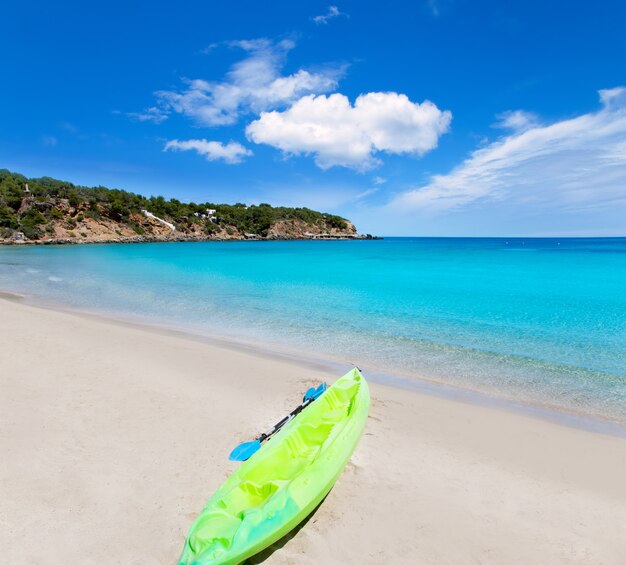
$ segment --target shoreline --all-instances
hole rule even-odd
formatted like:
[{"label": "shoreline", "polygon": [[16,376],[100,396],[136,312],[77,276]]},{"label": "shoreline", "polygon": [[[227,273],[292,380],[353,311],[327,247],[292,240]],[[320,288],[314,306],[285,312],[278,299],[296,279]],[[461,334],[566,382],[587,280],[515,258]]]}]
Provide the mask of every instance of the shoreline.
[{"label": "shoreline", "polygon": [[[437,397],[446,400],[468,403],[472,405],[498,409],[572,428],[626,439],[626,423],[609,417],[604,418],[546,404],[540,404],[487,393],[483,391],[441,382],[422,376],[411,376],[387,373],[365,367],[369,381],[400,390]],[[317,357],[297,350],[266,343],[198,332],[194,332],[191,328],[163,323],[143,317],[124,317],[112,312],[90,311],[35,295],[23,294],[0,289],[0,300],[20,301],[31,306],[126,326],[164,335],[171,335],[237,351],[251,352],[271,359],[300,363],[304,366],[313,367],[336,372],[346,372],[352,365],[339,359]]]},{"label": "shoreline", "polygon": [[20,240],[0,239],[0,245],[18,247],[27,246],[50,246],[130,244],[167,243],[196,243],[219,242],[245,242],[296,241],[366,241],[383,240],[384,236],[376,236],[368,234],[358,234],[353,236],[345,236],[287,237],[256,237],[252,238],[242,237],[208,237],[204,238],[194,237],[150,237],[140,236],[136,237],[90,240],[86,239],[72,238],[29,240]]},{"label": "shoreline", "polygon": [[[309,386],[340,377],[340,373],[267,353],[221,346],[180,334],[29,305],[23,300],[0,300],[0,327],[5,345],[0,351],[0,411],[0,449],[4,456],[0,468],[0,539],[6,561],[24,563],[172,563],[180,552],[186,531],[212,493],[237,466],[226,459],[234,444],[245,441],[289,411]],[[272,565],[335,563],[490,563],[525,564],[535,562],[618,565],[626,549],[623,526],[626,521],[626,440],[593,433],[502,410],[371,383],[372,407],[363,438],[334,488],[312,518],[301,528],[251,562]]]}]

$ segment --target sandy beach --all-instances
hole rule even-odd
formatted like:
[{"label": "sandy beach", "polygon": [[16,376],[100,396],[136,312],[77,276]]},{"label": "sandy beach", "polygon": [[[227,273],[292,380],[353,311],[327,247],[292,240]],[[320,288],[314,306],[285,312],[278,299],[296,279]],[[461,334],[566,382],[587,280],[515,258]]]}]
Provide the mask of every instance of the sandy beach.
[{"label": "sandy beach", "polygon": [[[294,407],[308,386],[335,378],[325,368],[267,354],[215,344],[158,329],[143,328],[91,316],[46,309],[4,298],[0,300],[0,454],[0,563],[167,564],[177,561],[187,530],[211,494],[236,466],[226,457],[233,446],[256,435]],[[379,563],[556,563],[623,564],[626,551],[626,439],[579,430],[515,413],[372,384],[372,409],[362,442],[329,496],[303,527],[251,562],[268,564]]]}]

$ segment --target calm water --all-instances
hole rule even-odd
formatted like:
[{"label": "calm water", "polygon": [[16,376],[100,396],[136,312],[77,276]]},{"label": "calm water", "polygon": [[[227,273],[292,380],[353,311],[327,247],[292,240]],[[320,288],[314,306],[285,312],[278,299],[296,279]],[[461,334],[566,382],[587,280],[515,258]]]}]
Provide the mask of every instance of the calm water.
[{"label": "calm water", "polygon": [[355,363],[363,368],[411,378],[422,377],[507,398],[626,421],[626,239],[450,239],[394,238],[377,241],[235,242],[0,248],[0,289],[23,292],[85,308],[133,316],[212,335],[266,343],[320,357]]}]

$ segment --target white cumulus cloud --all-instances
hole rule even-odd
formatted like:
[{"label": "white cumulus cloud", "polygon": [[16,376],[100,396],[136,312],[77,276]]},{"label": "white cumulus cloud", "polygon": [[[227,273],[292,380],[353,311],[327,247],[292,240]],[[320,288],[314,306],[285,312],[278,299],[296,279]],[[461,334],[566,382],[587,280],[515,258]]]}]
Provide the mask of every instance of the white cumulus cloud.
[{"label": "white cumulus cloud", "polygon": [[288,52],[296,46],[292,39],[273,42],[269,38],[227,42],[227,46],[245,51],[248,56],[233,65],[222,80],[212,81],[202,79],[184,80],[185,87],[178,90],[163,90],[156,93],[158,105],[142,113],[134,113],[133,118],[160,121],[173,112],[182,114],[194,120],[201,125],[212,126],[230,125],[236,123],[241,115],[251,112],[256,113],[286,105],[309,93],[322,93],[334,90],[344,72],[344,67],[329,67],[315,71],[302,69],[285,76],[281,74]]},{"label": "white cumulus cloud", "polygon": [[222,160],[229,164],[236,164],[241,162],[244,158],[252,155],[251,151],[239,143],[235,142],[224,143],[216,141],[209,141],[205,139],[175,140],[167,141],[164,147],[164,151],[172,150],[175,151],[194,151],[200,155],[204,156],[208,161]]},{"label": "white cumulus cloud", "polygon": [[353,106],[346,96],[338,93],[330,95],[309,95],[301,98],[285,111],[264,112],[246,128],[247,137],[255,143],[272,145],[289,155],[312,154],[318,166],[325,169],[335,166],[343,166],[363,171],[375,166],[380,162],[374,155],[379,152],[420,156],[436,147],[440,136],[448,131],[452,116],[449,111],[440,111],[433,102],[413,103],[406,95],[393,92],[372,92],[358,96]]},{"label": "white cumulus cloud", "polygon": [[551,218],[556,230],[559,222],[575,231],[595,219],[590,228],[599,233],[604,226],[596,225],[603,213],[606,220],[619,217],[626,218],[626,87],[600,91],[601,110],[547,125],[524,128],[473,152],[464,162],[447,174],[433,176],[428,183],[399,195],[390,204],[391,208],[426,213],[468,210],[475,214],[482,210],[500,209],[508,214]]}]

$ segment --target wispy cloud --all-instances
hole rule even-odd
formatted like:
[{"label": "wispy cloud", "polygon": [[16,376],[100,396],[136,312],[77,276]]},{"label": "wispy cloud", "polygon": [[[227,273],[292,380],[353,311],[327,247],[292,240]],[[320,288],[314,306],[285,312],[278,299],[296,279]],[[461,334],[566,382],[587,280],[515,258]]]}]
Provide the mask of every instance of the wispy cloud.
[{"label": "wispy cloud", "polygon": [[349,17],[348,14],[341,12],[338,7],[333,5],[334,6],[329,6],[326,13],[321,15],[318,15],[312,18],[315,23],[319,25],[320,24],[327,24],[329,20],[342,16]]},{"label": "wispy cloud", "polygon": [[463,163],[445,175],[434,175],[427,184],[398,195],[389,205],[393,209],[431,214],[463,210],[497,209],[505,206],[522,214],[547,215],[555,218],[568,214],[583,220],[591,214],[604,210],[615,216],[617,212],[626,218],[626,87],[599,91],[602,106],[600,110],[547,125],[535,126],[517,131],[473,152]]},{"label": "wispy cloud", "polygon": [[359,183],[355,184],[336,182],[328,179],[321,182],[311,177],[301,177],[298,191],[293,189],[293,182],[286,182],[276,179],[270,179],[262,177],[256,187],[256,197],[253,201],[257,203],[267,202],[277,206],[306,207],[327,212],[339,213],[351,217],[348,213],[358,208],[369,207],[376,189],[365,189]]},{"label": "wispy cloud", "polygon": [[430,12],[431,16],[435,18],[439,18],[441,16],[445,16],[454,6],[456,0],[423,0],[424,9]]},{"label": "wispy cloud", "polygon": [[440,13],[440,9],[438,0],[428,0],[427,3],[432,15],[435,17],[438,17]]},{"label": "wispy cloud", "polygon": [[44,146],[49,147],[53,147],[57,146],[58,142],[58,140],[55,136],[45,135],[47,136],[42,136],[41,141]]},{"label": "wispy cloud", "polygon": [[246,134],[251,141],[270,145],[289,155],[314,154],[316,164],[324,170],[336,165],[364,171],[381,163],[375,154],[381,152],[420,156],[436,147],[440,136],[448,131],[452,116],[449,111],[440,111],[433,102],[413,103],[406,95],[393,92],[374,92],[360,95],[352,105],[347,97],[338,93],[327,96],[304,96],[285,111],[264,112],[246,128]]},{"label": "wispy cloud", "polygon": [[361,200],[373,194],[377,193],[380,189],[378,188],[371,188],[363,191],[359,193],[355,196],[354,201],[356,201]]},{"label": "wispy cloud", "polygon": [[160,90],[156,94],[158,104],[144,111],[128,114],[133,118],[143,121],[162,122],[172,113],[182,114],[205,126],[233,125],[242,115],[250,113],[256,114],[271,109],[282,107],[309,93],[322,93],[334,90],[345,71],[344,66],[329,66],[315,71],[302,68],[289,75],[281,74],[287,55],[295,46],[295,41],[288,39],[276,42],[262,38],[258,39],[226,42],[225,46],[243,50],[247,55],[231,67],[222,80],[212,81],[201,79],[183,79],[184,88],[177,90]]},{"label": "wispy cloud", "polygon": [[540,125],[539,117],[534,113],[521,110],[516,110],[514,111],[507,111],[497,115],[497,121],[492,127],[511,130],[515,132],[521,132],[536,127]]},{"label": "wispy cloud", "polygon": [[75,135],[79,134],[80,131],[78,127],[73,124],[69,122],[62,122],[60,125],[61,128],[71,134]]},{"label": "wispy cloud", "polygon": [[205,158],[210,161],[222,160],[228,164],[236,164],[242,162],[244,158],[253,155],[251,151],[239,143],[235,142],[224,143],[216,141],[209,141],[205,139],[191,139],[189,140],[171,140],[166,143],[164,147],[164,151],[194,151]]},{"label": "wispy cloud", "polygon": [[144,122],[150,122],[155,124],[159,124],[166,120],[168,116],[168,112],[164,109],[159,107],[154,106],[148,108],[141,112],[126,112],[125,115],[137,121]]}]

